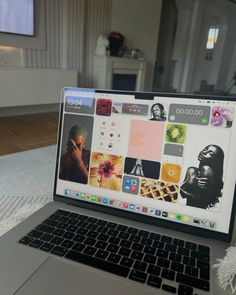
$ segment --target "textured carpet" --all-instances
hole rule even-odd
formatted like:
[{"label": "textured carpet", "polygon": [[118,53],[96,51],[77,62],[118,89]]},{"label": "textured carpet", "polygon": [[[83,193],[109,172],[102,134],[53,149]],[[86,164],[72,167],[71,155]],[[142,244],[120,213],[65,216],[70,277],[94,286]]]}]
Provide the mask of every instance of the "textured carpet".
[{"label": "textured carpet", "polygon": [[[0,156],[0,227],[4,227],[4,221],[19,213],[21,214],[26,211],[32,211],[52,200],[53,192],[53,187],[55,166],[56,150],[55,146],[48,147],[22,152],[4,156]],[[20,209],[25,208],[24,211]]]}]

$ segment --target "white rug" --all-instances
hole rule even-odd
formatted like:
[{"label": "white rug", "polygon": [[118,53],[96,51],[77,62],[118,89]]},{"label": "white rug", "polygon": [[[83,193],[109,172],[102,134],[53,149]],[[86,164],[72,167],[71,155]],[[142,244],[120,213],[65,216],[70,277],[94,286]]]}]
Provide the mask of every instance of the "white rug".
[{"label": "white rug", "polygon": [[56,150],[55,146],[48,147],[22,152],[4,156],[0,156],[0,235],[8,230],[43,205],[52,200],[53,192],[53,187],[55,168]]}]

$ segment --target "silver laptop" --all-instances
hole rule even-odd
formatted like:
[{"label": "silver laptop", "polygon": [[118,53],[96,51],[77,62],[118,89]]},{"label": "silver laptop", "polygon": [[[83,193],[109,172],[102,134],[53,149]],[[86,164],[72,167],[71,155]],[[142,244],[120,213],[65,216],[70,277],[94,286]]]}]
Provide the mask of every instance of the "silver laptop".
[{"label": "silver laptop", "polygon": [[224,255],[232,236],[235,211],[236,139],[236,104],[233,98],[215,98],[169,94],[111,91],[75,88],[65,88],[62,92],[55,177],[54,200],[0,238],[0,294],[4,295],[95,294],[99,295],[142,294],[177,294],[184,295],[229,294],[218,287],[216,272],[211,269],[211,265]]}]

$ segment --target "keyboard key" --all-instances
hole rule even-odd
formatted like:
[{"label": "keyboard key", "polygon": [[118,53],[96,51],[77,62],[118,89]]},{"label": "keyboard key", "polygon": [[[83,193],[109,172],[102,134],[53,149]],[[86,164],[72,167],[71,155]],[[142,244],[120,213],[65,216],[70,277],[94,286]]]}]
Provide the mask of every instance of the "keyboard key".
[{"label": "keyboard key", "polygon": [[137,228],[129,227],[127,231],[128,233],[133,234],[137,234],[138,233],[138,229]]},{"label": "keyboard key", "polygon": [[159,241],[154,241],[152,246],[159,249],[163,249],[164,247],[164,243]]},{"label": "keyboard key", "polygon": [[128,226],[123,225],[119,224],[117,228],[117,230],[124,232],[127,230]]},{"label": "keyboard key", "polygon": [[119,231],[114,229],[108,229],[110,230],[106,233],[110,236],[112,236],[116,237],[119,233]]},{"label": "keyboard key", "polygon": [[177,249],[177,246],[176,245],[168,244],[168,242],[165,246],[165,250],[171,252],[175,253]]},{"label": "keyboard key", "polygon": [[165,284],[163,284],[162,287],[162,289],[168,292],[175,294],[176,292],[176,288]]},{"label": "keyboard key", "polygon": [[168,252],[167,251],[158,249],[156,254],[158,257],[167,258],[168,256]]},{"label": "keyboard key", "polygon": [[94,231],[90,231],[87,233],[87,237],[96,238],[99,234],[99,233]]},{"label": "keyboard key", "polygon": [[142,252],[134,251],[132,251],[131,258],[137,259],[138,260],[142,260],[142,259],[144,255]]},{"label": "keyboard key", "polygon": [[120,261],[121,257],[122,256],[114,253],[110,253],[107,259],[109,261],[114,263],[118,263]]},{"label": "keyboard key", "polygon": [[170,253],[169,258],[171,260],[177,262],[181,262],[182,256],[178,254],[172,253]]},{"label": "keyboard key", "polygon": [[130,274],[129,277],[132,281],[133,280],[137,281],[141,283],[145,283],[147,278],[147,274],[133,269]]},{"label": "keyboard key", "polygon": [[197,248],[197,244],[195,243],[186,241],[185,243],[185,247],[192,250],[196,250]]},{"label": "keyboard key", "polygon": [[120,243],[120,239],[115,237],[110,237],[108,241],[110,243],[117,245]]},{"label": "keyboard key", "polygon": [[164,236],[164,234],[161,238],[161,241],[167,243],[172,243],[172,238],[168,236]]},{"label": "keyboard key", "polygon": [[57,220],[61,223],[69,223],[67,222],[71,219],[68,217],[62,216]]},{"label": "keyboard key", "polygon": [[127,248],[123,247],[121,247],[118,253],[119,254],[123,256],[125,256],[129,257],[129,256],[131,252],[131,250]]},{"label": "keyboard key", "polygon": [[146,254],[144,257],[143,261],[148,263],[155,264],[157,259],[156,257],[152,255]]},{"label": "keyboard key", "polygon": [[177,273],[176,280],[176,282],[189,286],[194,287],[192,288],[197,288],[205,291],[209,291],[210,289],[209,282],[201,279],[195,278],[194,277],[179,273]]},{"label": "keyboard key", "polygon": [[153,241],[151,239],[147,238],[142,238],[140,242],[145,245],[151,246]]},{"label": "keyboard key", "polygon": [[73,240],[79,243],[82,243],[85,239],[85,237],[79,234],[75,236]]},{"label": "keyboard key", "polygon": [[162,281],[162,279],[158,277],[153,275],[149,275],[147,282],[147,284],[151,286],[156,288],[160,288]]},{"label": "keyboard key", "polygon": [[124,247],[129,248],[131,247],[132,243],[131,241],[123,240],[120,242],[120,246]]},{"label": "keyboard key", "polygon": [[195,251],[191,251],[191,252],[190,256],[194,258],[199,259],[204,261],[209,262],[210,259],[209,254],[201,252]]},{"label": "keyboard key", "polygon": [[202,245],[198,245],[198,251],[203,252],[209,254],[210,252],[210,247]]},{"label": "keyboard key", "polygon": [[60,246],[57,246],[53,248],[51,252],[51,253],[59,256],[63,256],[67,253],[68,249]]},{"label": "keyboard key", "polygon": [[193,295],[193,288],[189,287],[185,285],[179,284],[178,291],[178,295]]},{"label": "keyboard key", "polygon": [[97,241],[94,247],[97,248],[101,249],[105,249],[107,247],[108,243],[101,241]]},{"label": "keyboard key", "polygon": [[59,245],[65,240],[59,237],[55,237],[49,242],[55,245]]},{"label": "keyboard key", "polygon": [[53,227],[56,227],[59,223],[60,222],[51,219],[47,219],[42,223]]},{"label": "keyboard key", "polygon": [[76,243],[72,248],[73,250],[78,252],[82,252],[86,246],[82,244],[78,243]]},{"label": "keyboard key", "polygon": [[52,232],[52,234],[57,236],[60,237],[64,235],[65,233],[65,231],[60,229],[56,229],[56,230]]},{"label": "keyboard key", "polygon": [[102,250],[98,250],[95,256],[98,258],[103,259],[105,260],[107,257],[109,253],[109,252]]},{"label": "keyboard key", "polygon": [[42,240],[46,242],[50,241],[53,237],[53,235],[45,233],[46,234],[43,234],[40,238],[40,240]]},{"label": "keyboard key", "polygon": [[189,256],[190,250],[186,248],[179,247],[177,251],[178,254],[182,255]]},{"label": "keyboard key", "polygon": [[94,224],[98,221],[98,219],[93,217],[89,217],[87,220],[87,222]]},{"label": "keyboard key", "polygon": [[162,258],[158,258],[157,263],[156,264],[161,267],[169,268],[170,262],[171,261]]},{"label": "keyboard key", "polygon": [[77,234],[81,235],[85,235],[90,231],[88,229],[80,228],[77,230]]},{"label": "keyboard key", "polygon": [[161,268],[157,266],[151,264],[148,266],[147,273],[152,274],[156,276],[159,276],[160,274]]},{"label": "keyboard key", "polygon": [[109,236],[105,234],[101,234],[96,238],[99,240],[103,241],[107,241],[109,238]]},{"label": "keyboard key", "polygon": [[185,241],[180,239],[174,238],[172,243],[175,245],[182,247],[183,247],[185,242],[183,242]]},{"label": "keyboard key", "polygon": [[77,218],[80,220],[84,221],[88,219],[88,216],[84,215],[81,215]]},{"label": "keyboard key", "polygon": [[149,239],[150,238],[154,240],[159,241],[159,240],[161,236],[160,234],[154,233],[150,233]]},{"label": "keyboard key", "polygon": [[184,267],[184,265],[176,262],[172,262],[171,265],[171,270],[183,273]]},{"label": "keyboard key", "polygon": [[134,250],[138,251],[142,251],[144,247],[144,245],[136,243],[133,243],[132,247],[130,247]]},{"label": "keyboard key", "polygon": [[43,234],[43,232],[35,230],[32,231],[27,235],[33,238],[37,238],[36,239],[40,238]]},{"label": "keyboard key", "polygon": [[65,240],[61,245],[61,246],[69,249],[70,248],[76,243],[74,242],[69,240]]},{"label": "keyboard key", "polygon": [[184,256],[183,259],[183,263],[188,265],[195,266],[195,259],[193,258]]},{"label": "keyboard key", "polygon": [[197,267],[199,268],[200,272],[200,278],[205,280],[209,280],[210,278],[210,266],[208,262],[203,262],[205,261],[198,260],[197,263]]},{"label": "keyboard key", "polygon": [[106,226],[107,227],[112,229],[116,229],[117,228],[117,224],[113,222],[108,222]]},{"label": "keyboard key", "polygon": [[92,238],[87,238],[86,240],[85,238],[84,244],[86,245],[93,246],[96,242],[96,240]]},{"label": "keyboard key", "polygon": [[84,254],[91,255],[91,256],[94,255],[97,250],[95,247],[87,246],[84,250]]},{"label": "keyboard key", "polygon": [[49,252],[56,246],[49,243],[44,243],[40,248],[40,250],[42,250],[46,252]]},{"label": "keyboard key", "polygon": [[19,242],[20,243],[26,245],[27,245],[34,240],[32,239],[34,238],[26,236],[22,238]]},{"label": "keyboard key", "polygon": [[156,251],[157,250],[153,247],[147,246],[146,245],[143,251],[144,253],[154,255]]},{"label": "keyboard key", "polygon": [[54,228],[43,224],[41,224],[35,228],[37,229],[35,230],[41,231],[47,233],[52,233],[54,230]]},{"label": "keyboard key", "polygon": [[128,240],[130,236],[130,234],[126,232],[120,232],[117,237],[125,240]]},{"label": "keyboard key", "polygon": [[131,268],[133,264],[134,260],[134,259],[126,257],[123,257],[120,262],[120,264],[124,266],[129,267]]},{"label": "keyboard key", "polygon": [[105,250],[112,252],[117,253],[119,249],[119,246],[111,244],[107,247],[107,249]]},{"label": "keyboard key", "polygon": [[198,277],[198,269],[197,268],[186,265],[185,268],[185,272],[188,276],[189,275],[193,276]]},{"label": "keyboard key", "polygon": [[138,243],[141,239],[141,237],[136,235],[132,235],[132,233],[129,238],[130,241],[137,242]]},{"label": "keyboard key", "polygon": [[136,261],[133,266],[134,269],[145,272],[145,271],[147,267],[147,263],[139,261]]},{"label": "keyboard key", "polygon": [[162,271],[161,276],[163,278],[173,281],[175,277],[175,272],[171,270],[165,269],[165,267]]},{"label": "keyboard key", "polygon": [[98,220],[96,224],[100,226],[104,227],[108,222],[104,220]]},{"label": "keyboard key", "polygon": [[55,212],[55,213],[60,215],[63,216],[67,216],[71,213],[69,211],[65,211],[65,210],[60,209]]},{"label": "keyboard key", "polygon": [[143,237],[147,238],[149,236],[149,232],[144,230],[139,230],[137,235],[141,237]]},{"label": "keyboard key", "polygon": [[72,212],[67,216],[73,219],[77,219],[79,216],[79,214],[77,213]]},{"label": "keyboard key", "polygon": [[35,239],[33,241],[29,243],[29,246],[35,248],[39,248],[41,246],[43,246],[41,245],[45,242]]},{"label": "keyboard key", "polygon": [[71,232],[65,232],[63,236],[64,239],[67,239],[72,240],[75,236],[75,234]]}]

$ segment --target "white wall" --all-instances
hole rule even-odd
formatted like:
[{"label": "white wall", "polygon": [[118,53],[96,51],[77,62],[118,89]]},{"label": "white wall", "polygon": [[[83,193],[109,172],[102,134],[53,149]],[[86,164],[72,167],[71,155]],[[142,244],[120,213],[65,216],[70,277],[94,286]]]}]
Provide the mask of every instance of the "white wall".
[{"label": "white wall", "polygon": [[160,21],[161,14],[162,0],[112,0],[111,30],[117,31],[124,35],[127,41],[127,46],[130,48],[135,48],[139,49],[144,53],[145,59],[149,64],[146,74],[145,90],[151,90],[152,86],[153,76],[153,71],[155,62]]}]

